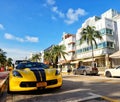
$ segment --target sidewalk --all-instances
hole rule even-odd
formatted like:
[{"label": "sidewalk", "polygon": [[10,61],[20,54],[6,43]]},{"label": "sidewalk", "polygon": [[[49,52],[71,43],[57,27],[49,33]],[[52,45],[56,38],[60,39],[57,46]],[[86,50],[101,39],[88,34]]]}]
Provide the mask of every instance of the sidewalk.
[{"label": "sidewalk", "polygon": [[[73,72],[69,73],[66,72],[62,72],[62,75],[73,75]],[[103,76],[104,76],[104,71],[100,71],[99,70],[98,75]]]},{"label": "sidewalk", "polygon": [[7,80],[9,71],[3,71],[5,72],[0,72],[0,95],[4,92],[6,80]]}]

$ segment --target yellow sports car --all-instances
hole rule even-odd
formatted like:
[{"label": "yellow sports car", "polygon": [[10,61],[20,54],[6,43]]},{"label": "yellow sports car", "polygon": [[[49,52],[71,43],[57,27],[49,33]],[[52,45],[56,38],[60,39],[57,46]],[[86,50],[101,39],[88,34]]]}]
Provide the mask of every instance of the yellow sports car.
[{"label": "yellow sports car", "polygon": [[25,91],[35,90],[39,89],[56,88],[60,88],[62,85],[62,76],[60,72],[55,68],[49,68],[46,64],[42,63],[34,62],[25,62],[27,63],[23,62],[25,63],[20,63],[16,68],[9,73],[8,84],[8,92]]}]

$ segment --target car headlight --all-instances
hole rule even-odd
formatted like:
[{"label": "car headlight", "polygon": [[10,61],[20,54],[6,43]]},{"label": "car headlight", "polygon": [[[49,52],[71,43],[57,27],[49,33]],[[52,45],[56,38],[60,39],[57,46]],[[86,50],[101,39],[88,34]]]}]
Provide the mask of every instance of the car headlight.
[{"label": "car headlight", "polygon": [[60,75],[60,70],[56,70],[55,76],[56,75]]},{"label": "car headlight", "polygon": [[14,77],[20,77],[21,79],[22,75],[17,71],[13,71],[13,73],[12,73]]}]

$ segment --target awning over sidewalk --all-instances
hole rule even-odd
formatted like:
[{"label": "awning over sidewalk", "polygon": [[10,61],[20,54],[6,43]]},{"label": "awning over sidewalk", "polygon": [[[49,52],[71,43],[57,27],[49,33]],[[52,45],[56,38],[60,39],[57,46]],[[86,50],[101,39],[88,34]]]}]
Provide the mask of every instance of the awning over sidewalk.
[{"label": "awning over sidewalk", "polygon": [[[93,61],[92,57],[91,59],[87,59],[82,61],[83,62],[92,62]],[[95,57],[94,60],[95,62]]]},{"label": "awning over sidewalk", "polygon": [[120,51],[118,51],[114,53],[109,56],[109,57],[114,58],[120,58]]},{"label": "awning over sidewalk", "polygon": [[71,61],[73,62],[69,62],[72,64],[79,63],[79,61]]}]

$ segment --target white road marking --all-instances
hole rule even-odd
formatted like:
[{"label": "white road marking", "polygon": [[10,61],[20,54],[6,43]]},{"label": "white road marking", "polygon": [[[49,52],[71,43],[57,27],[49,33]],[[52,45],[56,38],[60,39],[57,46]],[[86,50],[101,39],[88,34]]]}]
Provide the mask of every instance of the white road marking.
[{"label": "white road marking", "polygon": [[47,96],[56,95],[60,95],[70,93],[76,92],[90,90],[88,89],[79,89],[81,88],[77,89],[67,91],[56,93],[46,94],[43,96]]},{"label": "white road marking", "polygon": [[83,101],[81,102],[85,101],[97,98],[101,98],[103,96],[92,93],[88,93],[86,94],[91,95],[83,98],[75,99],[70,99],[65,101],[68,102],[80,102]]}]

